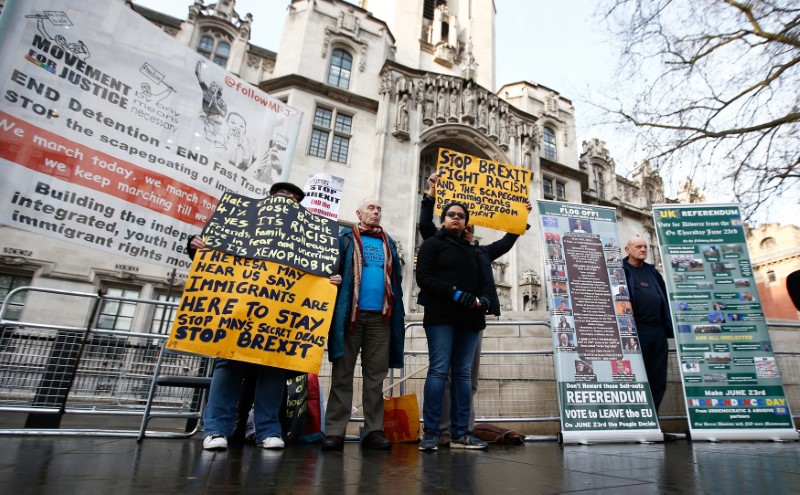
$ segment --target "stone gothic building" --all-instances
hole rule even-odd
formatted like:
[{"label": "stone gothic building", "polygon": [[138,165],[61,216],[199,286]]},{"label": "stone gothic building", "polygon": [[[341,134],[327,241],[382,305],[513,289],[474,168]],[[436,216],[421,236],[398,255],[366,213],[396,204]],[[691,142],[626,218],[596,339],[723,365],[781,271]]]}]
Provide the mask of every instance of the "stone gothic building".
[{"label": "stone gothic building", "polygon": [[[495,83],[495,3],[491,0],[361,0],[359,5],[339,0],[288,0],[288,12],[278,53],[250,44],[250,33],[258,27],[258,19],[237,12],[235,0],[220,0],[214,3],[195,0],[182,20],[136,5],[127,0],[130,8],[206,58],[304,113],[290,175],[292,181],[302,185],[311,173],[325,172],[345,179],[345,192],[340,214],[342,224],[354,223],[356,203],[365,196],[377,196],[383,204],[383,224],[402,247],[407,311],[415,314],[414,251],[421,241],[417,231],[419,205],[427,176],[434,170],[437,150],[442,147],[527,168],[532,171],[531,197],[616,207],[621,240],[637,234],[656,240],[649,205],[665,201],[661,178],[645,163],[638,166],[631,180],[617,175],[611,152],[599,138],[578,143],[573,103],[556,90],[527,81]],[[34,234],[18,233],[0,240],[0,274],[3,284],[0,294],[19,284],[52,285],[79,290],[114,289],[121,294],[152,298],[164,297],[167,280],[165,270],[123,258],[95,257],[76,248],[60,249],[43,247]],[[519,239],[513,250],[495,262],[495,275],[503,306],[508,313],[546,310],[539,274],[543,267],[541,243],[535,209],[529,220],[531,229]],[[479,228],[475,235],[483,243],[499,239],[503,233]],[[140,325],[152,324],[150,315],[131,316]]]}]

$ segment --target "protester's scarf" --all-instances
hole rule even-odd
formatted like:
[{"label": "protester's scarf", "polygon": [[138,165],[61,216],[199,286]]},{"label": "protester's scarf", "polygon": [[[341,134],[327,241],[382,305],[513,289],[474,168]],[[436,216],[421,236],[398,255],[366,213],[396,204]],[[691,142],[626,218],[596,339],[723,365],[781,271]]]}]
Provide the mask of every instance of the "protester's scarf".
[{"label": "protester's scarf", "polygon": [[353,245],[353,264],[352,264],[354,284],[353,291],[353,300],[351,314],[351,331],[355,326],[359,312],[359,298],[363,264],[363,251],[362,236],[372,237],[381,239],[384,252],[385,263],[384,264],[384,299],[382,308],[383,322],[387,321],[391,315],[394,298],[391,287],[392,268],[393,262],[388,237],[385,232],[381,227],[376,227],[372,228],[363,226],[359,223],[352,230],[354,242]]}]

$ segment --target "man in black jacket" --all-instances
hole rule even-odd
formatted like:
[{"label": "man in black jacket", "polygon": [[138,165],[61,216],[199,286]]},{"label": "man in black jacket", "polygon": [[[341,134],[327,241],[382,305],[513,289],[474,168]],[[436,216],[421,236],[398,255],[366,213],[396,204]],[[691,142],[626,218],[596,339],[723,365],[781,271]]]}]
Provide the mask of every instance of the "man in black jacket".
[{"label": "man in black jacket", "polygon": [[[511,250],[520,235],[508,233],[501,239],[485,246],[474,244],[473,238],[474,232],[474,226],[468,224],[465,231],[468,242],[473,245],[480,262],[479,268],[490,287],[490,306],[486,313],[500,317],[501,313],[501,307],[493,274],[492,262]],[[437,229],[433,221],[435,201],[435,191],[438,180],[438,173],[433,173],[428,179],[428,188],[422,199],[419,220],[419,230],[424,241],[436,234]],[[475,356],[473,360],[471,377],[472,383],[471,391],[473,400],[473,407],[470,412],[469,427],[471,431],[474,427],[474,398],[478,388],[479,368],[483,331],[481,330],[478,340]],[[448,445],[450,437],[449,431],[450,421],[449,416],[443,414],[441,425],[441,434],[438,441],[442,445]],[[443,410],[448,411],[450,406],[449,385],[445,389]],[[532,209],[532,205],[528,201],[527,206],[528,214]],[[419,301],[419,304],[424,305],[424,301]]]},{"label": "man in black jacket", "polygon": [[647,241],[641,237],[637,236],[629,240],[625,248],[627,255],[623,260],[623,265],[629,290],[630,301],[633,307],[633,316],[635,321],[644,364],[655,406],[656,412],[665,394],[667,385],[668,345],[667,338],[674,338],[673,328],[667,295],[666,285],[662,276],[653,265],[646,262],[648,251]]}]

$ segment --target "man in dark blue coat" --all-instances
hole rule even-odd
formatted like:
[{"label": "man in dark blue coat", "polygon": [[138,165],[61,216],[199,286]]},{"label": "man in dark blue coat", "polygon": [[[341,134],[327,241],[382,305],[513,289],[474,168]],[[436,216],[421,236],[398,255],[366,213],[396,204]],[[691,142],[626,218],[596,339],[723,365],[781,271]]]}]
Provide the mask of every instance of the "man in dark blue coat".
[{"label": "man in dark blue coat", "polygon": [[339,233],[340,264],[339,271],[341,282],[335,305],[328,341],[329,358],[332,363],[331,389],[326,410],[326,438],[323,442],[323,450],[341,450],[347,425],[351,415],[354,371],[357,358],[360,352],[363,378],[362,402],[365,421],[363,447],[384,450],[391,448],[391,442],[385,438],[383,430],[383,382],[388,373],[388,368],[402,368],[404,345],[404,312],[401,283],[402,268],[395,243],[380,226],[383,211],[376,198],[365,198],[359,204],[356,212],[359,222],[352,229],[344,228]]},{"label": "man in dark blue coat", "polygon": [[643,359],[656,410],[658,410],[666,391],[667,383],[668,345],[667,339],[674,337],[673,329],[667,294],[666,285],[662,276],[653,265],[646,262],[648,251],[647,241],[638,235],[629,240],[625,248],[627,256],[622,260],[627,282]]}]

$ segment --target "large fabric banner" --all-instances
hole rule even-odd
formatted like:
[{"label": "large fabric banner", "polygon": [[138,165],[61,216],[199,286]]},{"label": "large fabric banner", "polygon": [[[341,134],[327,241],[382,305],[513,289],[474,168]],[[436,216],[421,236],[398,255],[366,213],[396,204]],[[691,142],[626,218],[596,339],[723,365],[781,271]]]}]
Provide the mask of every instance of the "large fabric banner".
[{"label": "large fabric banner", "polygon": [[521,235],[526,231],[528,214],[526,204],[529,199],[529,190],[531,171],[526,169],[499,162],[492,161],[442,148],[438,153],[437,168],[439,179],[436,190],[435,209],[440,213],[444,205],[451,201],[456,201],[466,204],[470,213],[470,224]]},{"label": "large fabric banner", "polygon": [[547,295],[550,307],[552,336],[555,353],[556,374],[561,413],[562,439],[565,443],[648,441],[662,441],[663,437],[653,403],[640,348],[624,273],[616,224],[616,211],[612,208],[538,200],[541,223]]},{"label": "large fabric banner", "polygon": [[0,17],[0,89],[3,101],[0,128],[0,223],[154,264],[185,269],[190,265],[184,251],[186,239],[208,220],[221,193],[229,191],[265,197],[271,184],[287,177],[302,115],[209,61],[163,32],[119,1],[89,2],[74,0],[8,0]]},{"label": "large fabric banner", "polygon": [[784,391],[752,271],[740,209],[736,204],[708,205],[654,205],[653,210],[671,307],[690,429],[692,438],[703,440],[798,440]]}]

